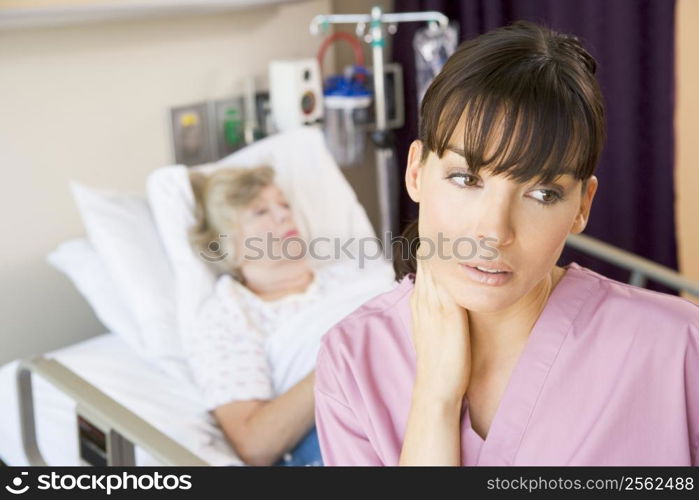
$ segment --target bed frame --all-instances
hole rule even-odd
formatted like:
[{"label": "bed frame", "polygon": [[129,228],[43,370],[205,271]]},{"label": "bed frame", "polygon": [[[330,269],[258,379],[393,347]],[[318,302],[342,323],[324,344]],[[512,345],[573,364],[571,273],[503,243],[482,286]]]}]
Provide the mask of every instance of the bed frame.
[{"label": "bed frame", "polygon": [[29,359],[22,360],[18,366],[17,377],[22,445],[28,461],[32,466],[48,466],[39,450],[36,435],[32,388],[32,373],[48,381],[76,401],[79,447],[82,465],[107,466],[136,466],[134,445],[137,444],[165,466],[194,466],[211,465],[91,384],[58,361],[40,356]]}]

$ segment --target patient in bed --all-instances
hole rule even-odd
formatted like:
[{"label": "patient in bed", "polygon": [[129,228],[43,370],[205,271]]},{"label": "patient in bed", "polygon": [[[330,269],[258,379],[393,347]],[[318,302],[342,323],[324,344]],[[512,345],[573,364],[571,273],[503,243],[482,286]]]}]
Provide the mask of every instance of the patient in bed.
[{"label": "patient in bed", "polygon": [[302,245],[289,201],[274,181],[274,170],[266,165],[254,168],[222,168],[211,174],[191,173],[190,178],[195,195],[197,223],[190,231],[190,240],[197,254],[216,265],[221,271],[213,293],[198,309],[193,326],[183,336],[183,344],[195,379],[203,392],[206,403],[239,457],[248,465],[322,465],[314,421],[314,370],[282,394],[275,394],[271,373],[265,352],[265,341],[287,318],[313,303],[331,289],[340,286],[348,265],[339,263],[319,267],[301,253]]}]

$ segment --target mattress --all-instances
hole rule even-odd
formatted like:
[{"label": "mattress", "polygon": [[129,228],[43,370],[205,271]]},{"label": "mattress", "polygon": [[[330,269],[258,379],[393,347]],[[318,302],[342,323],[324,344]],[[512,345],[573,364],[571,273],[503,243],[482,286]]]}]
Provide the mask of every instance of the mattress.
[{"label": "mattress", "polygon": [[[115,334],[106,333],[43,355],[48,358],[54,358],[182,445],[211,465],[217,466],[244,465],[232,449],[214,418],[206,409],[195,385],[172,380],[136,353]],[[77,438],[76,403],[41,377],[32,375],[38,446],[44,459],[51,466],[80,466]],[[16,380],[16,371],[20,361],[16,360],[0,367],[0,400],[2,407],[0,414],[0,459],[12,466],[25,466],[29,465],[20,443],[20,428]],[[140,466],[159,466],[164,465],[136,445],[135,454],[136,464]]]}]

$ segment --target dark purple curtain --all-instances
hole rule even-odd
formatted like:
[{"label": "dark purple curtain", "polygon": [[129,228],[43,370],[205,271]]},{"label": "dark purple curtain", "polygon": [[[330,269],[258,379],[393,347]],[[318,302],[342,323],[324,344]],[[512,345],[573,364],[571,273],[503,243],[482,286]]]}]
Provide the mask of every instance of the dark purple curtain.
[{"label": "dark purple curtain", "polygon": [[[598,76],[606,102],[608,137],[596,174],[600,184],[585,233],[677,270],[674,210],[674,134],[673,127],[674,93],[674,0],[395,0],[395,12],[431,10],[441,11],[460,26],[459,41],[469,39],[496,27],[521,19],[527,19],[579,37],[586,48],[598,61]],[[400,167],[404,173],[409,143],[417,136],[418,114],[416,103],[415,67],[412,40],[418,23],[401,24],[393,40],[393,60],[403,65],[405,77],[406,125],[396,133],[397,154]],[[560,263],[575,261],[613,278],[626,281],[629,273],[566,248]],[[417,217],[417,207],[411,200],[401,185],[401,227]],[[652,287],[664,291],[670,291],[658,286]]]}]

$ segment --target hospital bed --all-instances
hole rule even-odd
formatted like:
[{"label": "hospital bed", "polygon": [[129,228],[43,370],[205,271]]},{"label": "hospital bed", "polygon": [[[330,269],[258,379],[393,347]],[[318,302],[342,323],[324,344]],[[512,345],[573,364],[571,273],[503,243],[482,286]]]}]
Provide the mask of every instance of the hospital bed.
[{"label": "hospital bed", "polygon": [[[9,465],[140,465],[244,465],[227,441],[216,421],[206,409],[196,385],[179,372],[181,366],[172,362],[172,352],[154,364],[153,358],[138,351],[124,335],[107,332],[84,341],[38,356],[13,361],[0,368],[0,401],[4,402],[4,411],[0,413],[0,458]],[[264,151],[289,151],[285,146],[292,143],[299,150],[320,150],[318,158],[309,153],[303,156],[304,168],[320,169],[319,164],[328,164],[324,188],[315,194],[339,201],[346,214],[333,214],[330,221],[305,220],[307,235],[327,234],[331,225],[340,237],[374,235],[368,219],[340,172],[324,151],[321,136],[314,130],[303,130],[288,137],[270,138],[260,145],[204,168],[219,168],[228,164],[254,165],[262,160],[273,162],[274,158],[265,158]],[[584,235],[572,235],[567,242],[569,246],[632,271],[630,283],[643,286],[647,279],[699,296],[699,285],[673,271]],[[179,300],[196,300],[191,289],[211,286],[204,272],[199,276],[180,277],[182,281]],[[295,191],[294,182],[307,179],[308,172],[294,175],[278,171],[281,176],[278,180],[287,193]],[[175,276],[178,262],[183,261],[187,268],[196,264],[185,256],[169,254]],[[135,327],[128,321],[124,322],[126,311],[121,309],[114,314],[122,323],[111,323],[121,330]],[[168,221],[182,225],[184,221],[168,206]],[[305,210],[313,212],[317,209],[310,194]],[[323,178],[321,170],[315,170],[316,178]],[[177,170],[165,170],[163,175],[170,175]]]},{"label": "hospital bed", "polygon": [[0,368],[0,398],[4,403],[0,421],[0,458],[9,465],[135,465],[146,466],[169,465],[239,465],[243,464],[227,443],[215,421],[205,410],[195,386],[173,383],[169,378],[130,349],[121,338],[112,333],[106,333],[33,359],[16,360]]},{"label": "hospital bed", "polygon": [[[275,180],[290,200],[297,227],[306,240],[326,238],[331,249],[335,241],[354,241],[346,249],[357,253],[360,240],[370,240],[364,247],[373,256],[380,244],[365,211],[326,147],[321,129],[304,127],[257,141],[216,163],[188,168],[177,164],[156,169],[147,177],[147,196],[96,190],[74,183],[71,188],[88,236],[64,242],[48,256],[49,262],[68,276],[108,331],[88,340],[37,356],[13,361],[0,368],[0,459],[9,465],[156,464],[242,465],[206,406],[184,358],[177,330],[194,308],[178,307],[178,304],[198,304],[212,292],[216,278],[215,268],[202,256],[193,253],[186,231],[194,223],[194,202],[189,172],[210,172],[218,168],[269,165],[275,168]],[[360,270],[361,277],[337,293],[323,296],[323,306],[332,305],[327,311],[313,311],[312,321],[302,327],[289,320],[279,330],[303,339],[320,333],[394,281],[392,265],[383,259]],[[291,361],[273,364],[273,383],[279,393],[314,367],[316,342],[288,343],[295,350]],[[282,352],[285,336],[276,334],[267,356]]]}]

